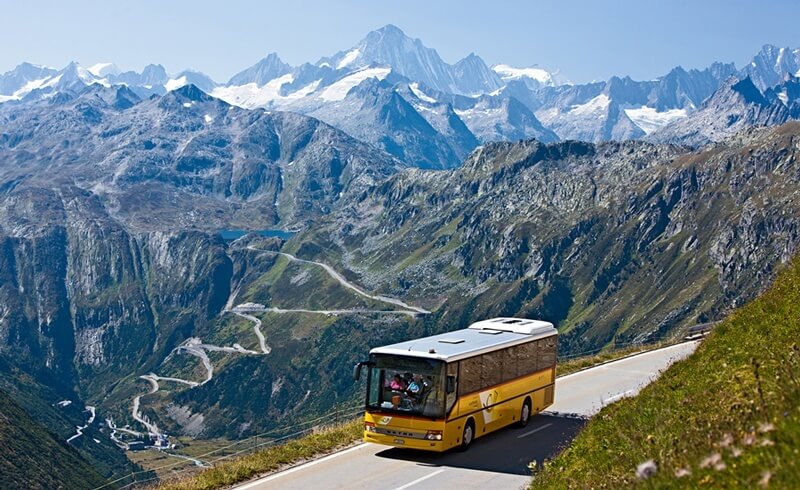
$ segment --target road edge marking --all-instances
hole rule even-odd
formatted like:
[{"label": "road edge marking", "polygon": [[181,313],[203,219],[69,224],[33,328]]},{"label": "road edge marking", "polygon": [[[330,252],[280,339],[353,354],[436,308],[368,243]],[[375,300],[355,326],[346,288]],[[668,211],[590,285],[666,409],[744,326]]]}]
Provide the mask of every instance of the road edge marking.
[{"label": "road edge marking", "polygon": [[445,469],[441,469],[434,472],[424,476],[406,484],[396,488],[393,490],[404,490],[410,487],[435,476],[445,471]]},{"label": "road edge marking", "polygon": [[598,364],[592,365],[574,372],[559,376],[556,376],[556,380],[570,377],[585,371],[597,368],[635,357],[649,354],[668,349],[676,348],[685,344],[695,343],[699,345],[700,340],[687,340],[663,347],[636,352],[622,357],[602,362]]},{"label": "road edge marking", "polygon": [[255,486],[278,478],[283,476],[315,465],[334,458],[359,449],[362,449],[368,446],[366,443],[362,443],[355,446],[347,448],[337,452],[325,456],[321,458],[308,461],[274,473],[258,479],[250,481],[239,486],[233,487],[237,490],[244,490]]}]

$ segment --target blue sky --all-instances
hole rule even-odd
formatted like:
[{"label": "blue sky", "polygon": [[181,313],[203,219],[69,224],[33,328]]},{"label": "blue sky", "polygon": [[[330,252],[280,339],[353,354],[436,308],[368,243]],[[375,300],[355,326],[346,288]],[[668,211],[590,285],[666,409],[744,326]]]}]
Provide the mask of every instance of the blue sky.
[{"label": "blue sky", "polygon": [[443,0],[363,1],[238,1],[234,0],[160,1],[10,1],[2,0],[0,27],[0,73],[26,61],[61,67],[73,59],[85,65],[111,60],[123,69],[140,69],[149,62],[162,63],[172,73],[188,67],[204,71],[220,82],[274,50],[291,65],[314,60],[352,46],[369,31],[391,22],[413,37],[417,37],[451,63],[474,51],[490,64],[501,63],[557,69],[575,82],[605,79],[615,74],[646,80],[664,74],[673,66],[703,67],[716,60],[736,62],[740,67],[765,43],[800,48],[800,1],[778,0],[756,2],[739,0],[607,1],[506,1],[480,2]]}]

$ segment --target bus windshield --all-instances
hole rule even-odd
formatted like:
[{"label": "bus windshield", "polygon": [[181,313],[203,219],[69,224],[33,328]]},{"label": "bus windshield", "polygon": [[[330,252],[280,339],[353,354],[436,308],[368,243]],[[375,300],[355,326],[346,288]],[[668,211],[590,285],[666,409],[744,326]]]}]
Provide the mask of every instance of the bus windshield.
[{"label": "bus windshield", "polygon": [[373,365],[370,369],[367,408],[377,410],[421,415],[426,417],[439,418],[444,417],[444,365],[442,361],[428,359],[385,355],[372,355]]}]

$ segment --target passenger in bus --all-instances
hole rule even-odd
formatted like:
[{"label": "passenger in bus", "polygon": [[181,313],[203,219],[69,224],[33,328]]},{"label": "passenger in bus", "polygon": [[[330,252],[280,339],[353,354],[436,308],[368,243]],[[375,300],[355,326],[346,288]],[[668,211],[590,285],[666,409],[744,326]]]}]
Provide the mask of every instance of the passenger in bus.
[{"label": "passenger in bus", "polygon": [[422,377],[419,375],[414,375],[405,392],[413,399],[419,399],[423,388]]},{"label": "passenger in bus", "polygon": [[395,391],[405,391],[407,386],[406,385],[402,378],[399,374],[395,374],[392,379],[390,383],[390,388]]}]

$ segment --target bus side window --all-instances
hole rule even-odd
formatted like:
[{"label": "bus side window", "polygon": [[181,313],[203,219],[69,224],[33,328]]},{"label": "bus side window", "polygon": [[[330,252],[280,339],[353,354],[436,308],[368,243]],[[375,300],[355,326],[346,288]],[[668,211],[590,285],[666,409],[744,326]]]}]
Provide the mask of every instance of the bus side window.
[{"label": "bus side window", "polygon": [[538,369],[545,369],[550,368],[555,364],[556,356],[556,342],[554,337],[549,337],[536,342],[539,344],[538,355]]},{"label": "bus side window", "polygon": [[502,381],[502,365],[503,357],[501,351],[487,353],[482,355],[482,364],[481,385],[483,388],[500,384]]},{"label": "bus side window", "polygon": [[514,379],[519,376],[517,364],[517,346],[513,346],[502,350],[502,381],[508,381]]},{"label": "bus side window", "polygon": [[446,408],[445,413],[449,413],[455,403],[457,399],[458,393],[458,363],[455,362],[447,364],[446,375],[448,377],[452,376],[456,381],[456,389],[452,392],[446,394]]},{"label": "bus side window", "polygon": [[537,368],[537,341],[536,341],[518,345],[517,348],[518,375],[521,376],[533,373]]},{"label": "bus side window", "polygon": [[482,365],[481,356],[477,356],[465,359],[460,362],[460,369],[458,387],[458,394],[462,395],[476,391],[481,388],[481,377]]}]

